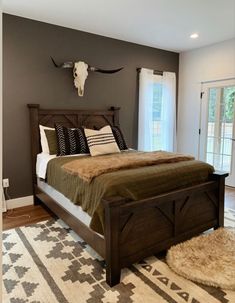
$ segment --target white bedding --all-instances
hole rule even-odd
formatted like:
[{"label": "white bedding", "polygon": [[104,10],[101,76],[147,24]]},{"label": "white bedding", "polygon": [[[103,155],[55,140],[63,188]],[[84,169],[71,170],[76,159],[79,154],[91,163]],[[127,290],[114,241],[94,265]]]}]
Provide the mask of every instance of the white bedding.
[{"label": "white bedding", "polygon": [[36,167],[36,171],[37,177],[44,179],[46,178],[47,165],[50,160],[57,157],[55,156],[57,155],[50,155],[47,153],[43,153],[43,152],[37,155]]}]

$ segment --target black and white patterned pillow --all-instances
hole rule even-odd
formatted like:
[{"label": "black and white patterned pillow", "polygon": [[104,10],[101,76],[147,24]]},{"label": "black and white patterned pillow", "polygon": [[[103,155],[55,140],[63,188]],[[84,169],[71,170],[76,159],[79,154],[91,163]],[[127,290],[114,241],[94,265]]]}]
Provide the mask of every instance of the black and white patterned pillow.
[{"label": "black and white patterned pillow", "polygon": [[123,135],[119,127],[117,126],[112,126],[111,128],[115,139],[118,145],[120,150],[124,150],[128,149],[128,148]]},{"label": "black and white patterned pillow", "polygon": [[60,156],[78,154],[82,154],[89,153],[89,149],[87,143],[83,128],[73,128],[75,129],[65,127],[59,124],[55,124],[55,127],[57,139],[58,151],[57,155]]}]

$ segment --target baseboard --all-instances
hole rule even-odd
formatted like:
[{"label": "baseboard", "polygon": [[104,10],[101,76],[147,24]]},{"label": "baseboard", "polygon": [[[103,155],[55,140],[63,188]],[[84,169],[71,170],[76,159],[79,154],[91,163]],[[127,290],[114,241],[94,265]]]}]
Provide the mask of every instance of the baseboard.
[{"label": "baseboard", "polygon": [[23,197],[7,200],[6,201],[7,209],[19,208],[20,207],[31,205],[33,205],[34,201],[33,199],[33,195],[29,196]]}]

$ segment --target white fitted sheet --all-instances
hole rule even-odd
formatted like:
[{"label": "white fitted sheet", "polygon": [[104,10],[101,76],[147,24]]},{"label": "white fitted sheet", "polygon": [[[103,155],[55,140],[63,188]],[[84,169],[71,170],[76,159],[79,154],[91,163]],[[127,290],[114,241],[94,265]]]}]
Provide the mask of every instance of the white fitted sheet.
[{"label": "white fitted sheet", "polygon": [[44,179],[46,178],[47,165],[50,160],[57,157],[55,156],[57,155],[51,155],[47,153],[43,153],[43,152],[37,155],[36,167],[36,171],[37,177]]}]

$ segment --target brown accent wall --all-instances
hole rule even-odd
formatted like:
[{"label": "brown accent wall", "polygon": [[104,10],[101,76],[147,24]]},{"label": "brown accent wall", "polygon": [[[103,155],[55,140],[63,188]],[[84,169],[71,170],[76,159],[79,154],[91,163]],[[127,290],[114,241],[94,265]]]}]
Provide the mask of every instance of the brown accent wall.
[{"label": "brown accent wall", "polygon": [[[9,178],[10,182],[9,194],[13,198],[32,195],[30,152],[29,121],[27,103],[37,103],[46,108],[87,108],[102,109],[113,105],[121,107],[120,118],[121,127],[129,145],[136,148],[137,140],[138,87],[136,67],[142,67],[170,71],[178,73],[178,64],[179,58],[178,53],[152,48],[92,34],[5,14],[3,18],[3,169],[4,178]],[[78,97],[77,92],[73,85],[73,79],[71,70],[58,70],[52,64],[50,56],[54,57],[58,62],[69,60],[81,60],[98,67],[107,68],[115,68],[124,66],[124,70],[116,74],[109,75],[90,73],[85,86],[85,97]]]}]

